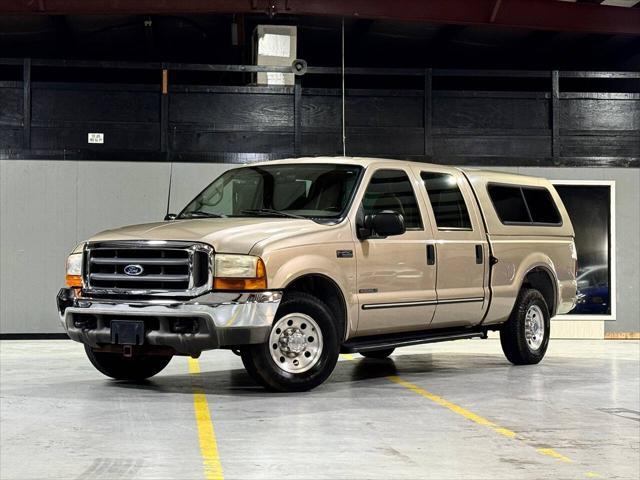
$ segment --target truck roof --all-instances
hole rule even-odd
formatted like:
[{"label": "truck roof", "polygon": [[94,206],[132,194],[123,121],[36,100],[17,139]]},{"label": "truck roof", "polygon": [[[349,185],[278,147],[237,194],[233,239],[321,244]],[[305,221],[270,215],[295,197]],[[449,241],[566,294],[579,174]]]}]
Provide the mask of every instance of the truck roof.
[{"label": "truck roof", "polygon": [[403,160],[381,158],[363,157],[339,156],[315,156],[313,157],[304,157],[290,158],[260,162],[261,165],[274,164],[301,163],[301,162],[310,163],[328,163],[339,164],[360,165],[366,167],[377,164],[393,162],[411,164],[430,165],[419,162],[414,162]]},{"label": "truck roof", "polygon": [[454,166],[397,159],[365,157],[335,156],[317,156],[315,157],[306,157],[290,158],[247,164],[250,165],[260,165],[302,163],[325,163],[336,164],[359,165],[366,168],[372,165],[393,163],[398,164],[412,165],[422,168],[427,168],[431,166],[441,169],[449,170],[452,172],[461,171],[471,178],[481,180],[508,183],[540,185],[542,179],[538,177],[524,175],[476,168],[462,168]]}]

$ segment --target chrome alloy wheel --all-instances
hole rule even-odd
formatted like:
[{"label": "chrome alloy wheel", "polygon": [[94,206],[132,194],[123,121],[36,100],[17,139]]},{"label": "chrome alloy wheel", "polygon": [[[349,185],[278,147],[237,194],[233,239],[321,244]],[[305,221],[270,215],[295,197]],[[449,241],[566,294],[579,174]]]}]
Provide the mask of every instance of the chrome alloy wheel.
[{"label": "chrome alloy wheel", "polygon": [[291,313],[279,319],[272,328],[269,339],[269,348],[273,361],[284,371],[290,373],[302,373],[308,371],[318,362],[323,350],[323,338],[319,326],[310,316],[300,313]]},{"label": "chrome alloy wheel", "polygon": [[525,316],[525,338],[529,347],[533,351],[539,350],[544,340],[545,330],[544,317],[542,311],[538,305],[531,305],[528,309]]}]

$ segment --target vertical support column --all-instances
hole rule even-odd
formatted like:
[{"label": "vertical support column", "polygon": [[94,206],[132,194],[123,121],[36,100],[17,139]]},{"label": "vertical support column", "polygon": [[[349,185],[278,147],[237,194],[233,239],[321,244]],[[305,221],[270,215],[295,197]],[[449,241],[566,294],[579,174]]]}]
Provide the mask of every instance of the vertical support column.
[{"label": "vertical support column", "polygon": [[31,106],[32,102],[31,73],[31,58],[25,58],[23,62],[23,147],[26,151],[31,149]]},{"label": "vertical support column", "polygon": [[432,68],[425,69],[424,82],[424,157],[433,157],[432,121],[433,104],[432,93]]},{"label": "vertical support column", "polygon": [[295,77],[294,92],[294,152],[295,156],[301,156],[302,138],[302,89],[301,84],[302,80],[302,76],[296,75]]},{"label": "vertical support column", "polygon": [[559,83],[559,71],[553,70],[551,73],[551,128],[552,132],[551,145],[552,157],[560,157],[560,106]]},{"label": "vertical support column", "polygon": [[162,74],[161,105],[160,106],[160,130],[161,152],[165,153],[168,152],[168,127],[169,123],[168,114],[169,101],[168,90],[168,70],[163,67]]}]

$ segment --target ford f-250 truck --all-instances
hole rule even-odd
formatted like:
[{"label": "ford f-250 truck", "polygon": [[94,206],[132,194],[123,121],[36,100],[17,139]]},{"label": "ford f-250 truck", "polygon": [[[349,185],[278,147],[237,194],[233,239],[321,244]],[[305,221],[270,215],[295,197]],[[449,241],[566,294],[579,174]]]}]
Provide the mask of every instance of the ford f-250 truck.
[{"label": "ford f-250 truck", "polygon": [[118,379],[140,380],[158,374],[175,354],[197,357],[204,350],[223,348],[239,353],[249,374],[266,388],[282,391],[306,391],[324,382],[334,369],[340,352],[358,352],[366,357],[385,358],[398,346],[486,336],[489,330],[498,330],[504,354],[513,364],[535,364],[542,359],[548,346],[551,316],[573,309],[576,293],[576,254],[572,224],[556,191],[547,179],[394,160],[359,158],[303,158],[251,164],[224,172],[177,215],[168,215],[164,222],[130,226],[103,232],[78,245],[67,260],[66,284],[57,297],[60,316],[69,337],[84,344],[90,362],[105,375]]}]

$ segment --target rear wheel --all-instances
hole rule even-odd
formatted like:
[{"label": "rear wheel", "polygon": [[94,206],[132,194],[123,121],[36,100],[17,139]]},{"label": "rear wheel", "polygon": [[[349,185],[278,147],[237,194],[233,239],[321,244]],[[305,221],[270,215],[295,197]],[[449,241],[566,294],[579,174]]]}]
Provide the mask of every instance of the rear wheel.
[{"label": "rear wheel", "polygon": [[384,349],[362,352],[359,353],[366,358],[378,359],[382,359],[386,358],[390,355],[392,354],[395,349],[396,348],[386,348],[388,349]]},{"label": "rear wheel", "polygon": [[508,360],[516,365],[535,364],[540,362],[544,356],[548,347],[550,328],[550,317],[547,305],[541,293],[537,290],[523,288],[519,294],[509,320],[503,325],[500,331],[500,338],[503,351]]},{"label": "rear wheel", "polygon": [[172,356],[141,356],[125,357],[121,354],[95,351],[92,347],[85,345],[85,351],[90,361],[96,369],[105,375],[118,380],[132,380],[137,381],[146,379],[155,375],[164,369],[171,360]]},{"label": "rear wheel", "polygon": [[267,389],[278,391],[304,391],[309,390],[323,383],[330,375],[335,367],[339,355],[338,342],[338,333],[329,307],[317,298],[305,293],[294,292],[286,295],[279,307],[277,315],[271,330],[268,343],[252,345],[243,348],[241,354],[244,366],[251,377]]}]

